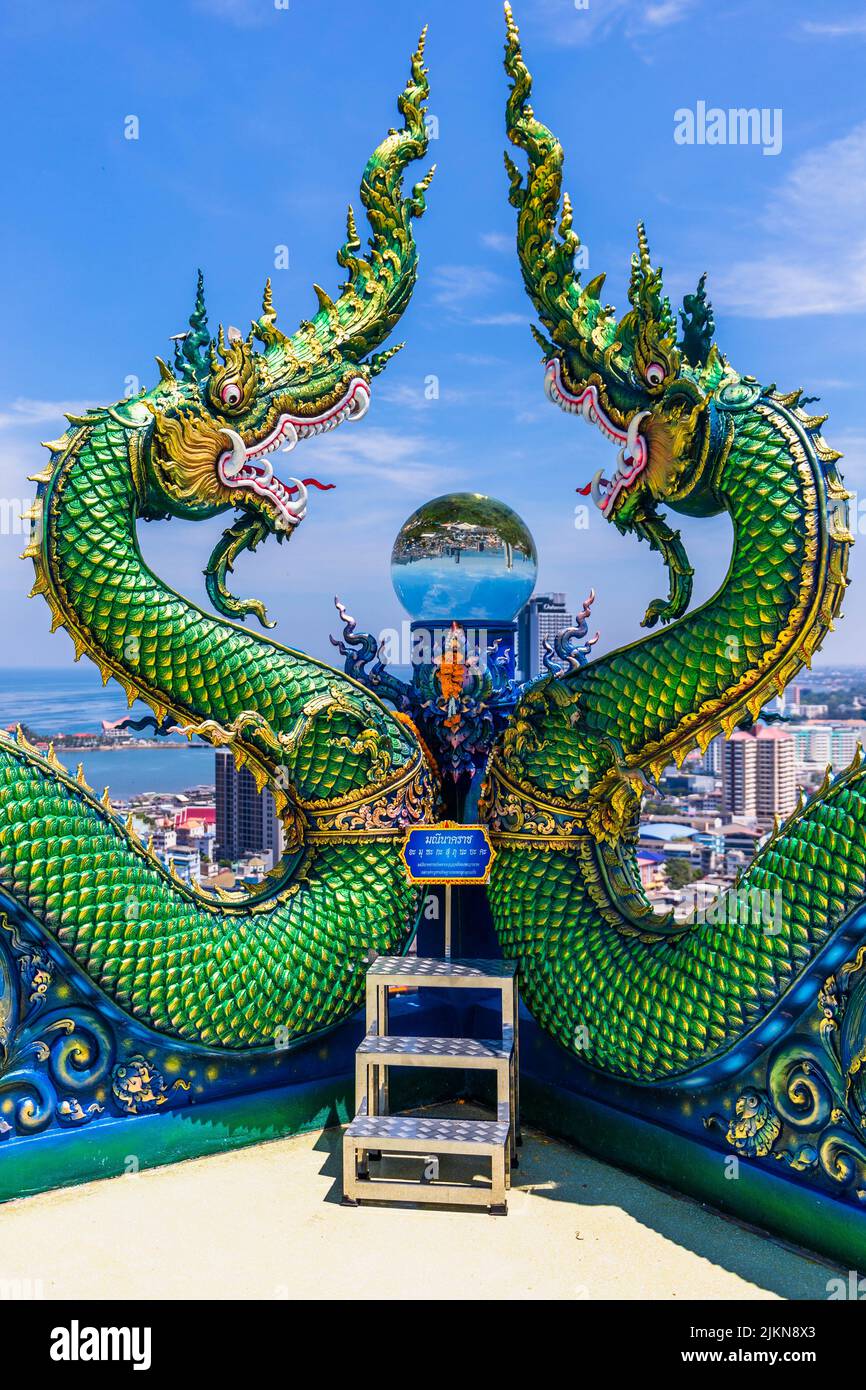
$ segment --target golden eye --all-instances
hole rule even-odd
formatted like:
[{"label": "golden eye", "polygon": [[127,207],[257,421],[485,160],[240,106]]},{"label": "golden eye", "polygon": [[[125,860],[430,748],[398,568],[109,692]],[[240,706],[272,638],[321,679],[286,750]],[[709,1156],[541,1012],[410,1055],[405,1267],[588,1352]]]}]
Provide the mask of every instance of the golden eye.
[{"label": "golden eye", "polygon": [[647,368],[645,375],[648,384],[654,387],[659,385],[664,381],[666,374],[664,367],[657,362],[653,362]]},{"label": "golden eye", "polygon": [[220,389],[220,398],[223,404],[232,407],[238,405],[242,399],[242,391],[236,382],[228,382]]}]

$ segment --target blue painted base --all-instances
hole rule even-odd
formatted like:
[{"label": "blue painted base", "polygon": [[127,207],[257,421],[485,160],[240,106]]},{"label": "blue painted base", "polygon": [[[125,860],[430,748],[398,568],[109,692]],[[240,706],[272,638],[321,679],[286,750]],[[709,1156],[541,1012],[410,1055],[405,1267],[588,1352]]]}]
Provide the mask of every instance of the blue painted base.
[{"label": "blue painted base", "polygon": [[[673,1085],[634,1085],[592,1072],[525,1016],[521,1040],[521,1074],[525,1121],[856,1269],[866,1269],[866,1070],[861,1064],[866,1006],[866,912],[860,911],[843,926],[791,992],[732,1055]],[[359,1014],[326,1034],[287,1048],[233,1055],[169,1044],[119,1014],[27,921],[0,906],[0,1200],[223,1150],[345,1121],[353,1111],[353,1055],[364,1028]],[[489,995],[421,991],[394,999],[393,1028],[404,1033],[494,1036],[499,1022]],[[399,1108],[479,1093],[477,1073],[405,1073],[394,1101]],[[456,899],[456,948],[463,954],[494,954],[479,890],[462,889]],[[419,940],[424,951],[439,954],[441,942]]]},{"label": "blue painted base", "polygon": [[[813,1007],[775,1048],[768,1048],[753,1065],[734,1078],[693,1090],[681,1087],[635,1086],[594,1073],[542,1031],[524,1009],[521,1020],[521,1100],[524,1121],[600,1157],[682,1192],[854,1270],[866,1270],[866,1150],[853,1124],[859,1113],[852,1095],[845,1104],[843,1080],[830,1046],[815,1042],[824,1012]],[[496,1027],[495,1012],[488,1003],[478,1003],[465,1026],[480,1037]],[[475,1086],[477,1098],[490,1099]]]}]

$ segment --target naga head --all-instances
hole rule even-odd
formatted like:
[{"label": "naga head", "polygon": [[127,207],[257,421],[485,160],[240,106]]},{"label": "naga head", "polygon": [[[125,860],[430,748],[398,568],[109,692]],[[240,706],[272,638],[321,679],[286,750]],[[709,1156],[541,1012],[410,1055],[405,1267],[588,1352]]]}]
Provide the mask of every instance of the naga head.
[{"label": "naga head", "polygon": [[277,454],[292,451],[299,443],[367,413],[372,381],[402,344],[379,350],[409,302],[416,281],[417,255],[411,221],[422,214],[433,169],[404,197],[403,168],[425,153],[428,141],[423,104],[429,90],[423,59],[425,31],[411,60],[410,78],[398,101],[404,127],[390,131],[368,160],[359,192],[373,232],[364,253],[350,206],[346,240],[336,258],[347,274],[335,299],[316,284],[317,312],[289,335],[278,328],[270,279],[265,286],[262,309],[247,335],[221,325],[214,340],[208,330],[201,273],[188,332],[176,336],[173,369],[159,358],[160,383],[128,405],[138,420],[154,417],[137,482],[144,517],[172,515],[197,519],[234,507],[243,513],[217,547],[206,572],[213,601],[236,617],[238,604],[222,588],[225,570],[240,548],[252,547],[267,534],[290,535],[306,514],[307,489],[317,481],[278,475]]},{"label": "naga head", "polygon": [[694,294],[685,297],[680,333],[664,289],[661,270],[653,267],[643,224],[638,227],[638,250],[632,255],[628,311],[621,317],[600,299],[605,277],[602,273],[582,285],[579,273],[581,242],[574,230],[570,197],[561,194],[563,151],[553,134],[537,120],[530,105],[531,77],[523,61],[517,27],[506,3],[506,71],[512,80],[506,109],[507,135],[529,158],[526,180],[507,154],[511,204],[518,209],[518,251],[524,283],[545,331],[532,330],[544,353],[545,389],[552,402],[598,428],[616,451],[615,461],[581,489],[621,531],[634,531],[664,555],[671,581],[670,597],[651,604],[643,624],[672,620],[684,611],[690,599],[692,572],[677,532],[670,530],[657,508],[662,501],[687,514],[708,515],[723,508],[712,487],[712,465],[717,453],[718,429],[711,403],[716,390],[735,376],[713,343],[714,323],[703,276]]}]

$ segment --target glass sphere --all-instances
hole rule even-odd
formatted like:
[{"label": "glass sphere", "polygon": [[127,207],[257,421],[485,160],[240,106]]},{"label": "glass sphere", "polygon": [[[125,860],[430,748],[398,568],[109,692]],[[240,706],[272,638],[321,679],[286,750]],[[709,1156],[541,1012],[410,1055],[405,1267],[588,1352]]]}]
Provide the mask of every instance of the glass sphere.
[{"label": "glass sphere", "polygon": [[537,574],[537,552],[531,533],[516,512],[502,502],[477,493],[452,493],[429,501],[412,514],[400,529],[392,550],[391,577],[398,599],[414,620],[466,620],[511,621],[533,593]]}]

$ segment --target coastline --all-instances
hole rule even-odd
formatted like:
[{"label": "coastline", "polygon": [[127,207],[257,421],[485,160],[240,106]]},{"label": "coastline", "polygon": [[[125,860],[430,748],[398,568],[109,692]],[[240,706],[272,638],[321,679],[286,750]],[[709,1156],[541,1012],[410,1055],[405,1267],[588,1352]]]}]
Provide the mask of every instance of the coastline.
[{"label": "coastline", "polygon": [[90,743],[72,741],[63,736],[56,736],[50,740],[41,735],[34,745],[40,748],[51,742],[56,752],[119,753],[153,750],[166,751],[172,750],[189,751],[193,750],[214,751],[212,747],[206,743],[199,741],[194,742],[161,740],[145,740],[133,739],[126,741]]}]

